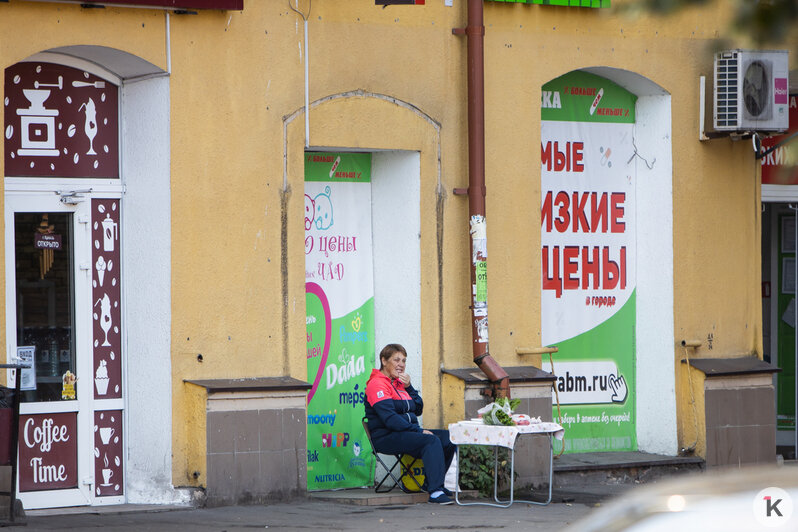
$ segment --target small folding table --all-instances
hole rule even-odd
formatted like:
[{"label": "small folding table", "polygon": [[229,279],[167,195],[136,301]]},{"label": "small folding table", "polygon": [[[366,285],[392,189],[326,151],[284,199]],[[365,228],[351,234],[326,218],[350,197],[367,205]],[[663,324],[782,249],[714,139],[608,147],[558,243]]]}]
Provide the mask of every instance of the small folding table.
[{"label": "small folding table", "polygon": [[[546,422],[512,426],[496,425],[486,425],[479,419],[449,424],[450,439],[457,447],[458,456],[456,472],[457,476],[457,482],[455,492],[455,500],[458,505],[486,505],[507,508],[515,502],[521,502],[529,504],[548,505],[552,497],[553,455],[552,437],[562,440],[564,433],[563,427],[556,423]],[[548,437],[549,443],[549,460],[548,497],[545,502],[518,499],[514,499],[514,449],[519,436],[540,435]],[[461,445],[481,445],[494,447],[494,503],[479,501],[466,503],[459,501],[459,472],[460,458],[459,454]],[[498,495],[498,447],[504,447],[510,449],[510,500],[499,500]]]}]

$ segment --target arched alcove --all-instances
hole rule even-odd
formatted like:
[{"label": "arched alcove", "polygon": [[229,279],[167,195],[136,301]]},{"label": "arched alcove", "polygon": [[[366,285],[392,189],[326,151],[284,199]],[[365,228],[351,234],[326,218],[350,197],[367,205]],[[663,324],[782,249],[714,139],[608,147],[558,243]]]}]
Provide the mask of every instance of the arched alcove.
[{"label": "arched alcove", "polygon": [[[634,261],[636,296],[634,314],[634,368],[636,376],[633,393],[636,402],[633,414],[638,449],[646,452],[674,455],[678,449],[675,387],[673,295],[674,291],[673,256],[672,157],[671,132],[671,101],[669,93],[653,81],[633,72],[609,67],[591,67],[578,70],[610,81],[636,96],[634,107],[635,120],[631,127],[632,143],[624,159],[617,162],[632,169],[629,179],[633,181],[635,233],[633,243],[636,250]],[[595,95],[594,108],[601,95]]]},{"label": "arched alcove", "polygon": [[[373,161],[372,206],[374,236],[375,300],[375,315],[377,351],[380,343],[403,342],[408,351],[408,370],[417,386],[423,385],[422,375],[436,375],[439,362],[439,345],[442,339],[439,289],[423,290],[424,286],[439,287],[443,284],[436,266],[440,261],[420,260],[422,256],[431,257],[439,256],[441,234],[436,227],[436,217],[420,214],[436,212],[441,175],[440,160],[440,124],[416,106],[387,95],[358,90],[326,96],[310,103],[310,151],[352,151],[371,152]],[[303,205],[297,191],[302,187],[304,142],[304,109],[299,109],[284,119],[285,186],[291,188],[291,200],[287,219],[301,221]],[[439,402],[440,388],[434,384],[423,388],[427,414],[441,416],[440,409],[433,406]],[[302,242],[302,224],[288,221],[288,242]],[[289,245],[290,264],[304,260],[300,247]],[[399,261],[408,267],[398,267]]]}]

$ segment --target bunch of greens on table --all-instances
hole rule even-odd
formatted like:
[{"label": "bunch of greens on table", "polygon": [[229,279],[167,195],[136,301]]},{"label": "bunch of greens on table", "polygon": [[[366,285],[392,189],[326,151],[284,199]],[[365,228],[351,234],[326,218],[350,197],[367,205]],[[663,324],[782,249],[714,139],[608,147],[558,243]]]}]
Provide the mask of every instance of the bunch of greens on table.
[{"label": "bunch of greens on table", "polygon": [[513,411],[520,403],[520,399],[510,399],[503,397],[477,411],[482,415],[482,419],[485,424],[492,425],[502,425],[513,426],[515,423],[512,418]]}]

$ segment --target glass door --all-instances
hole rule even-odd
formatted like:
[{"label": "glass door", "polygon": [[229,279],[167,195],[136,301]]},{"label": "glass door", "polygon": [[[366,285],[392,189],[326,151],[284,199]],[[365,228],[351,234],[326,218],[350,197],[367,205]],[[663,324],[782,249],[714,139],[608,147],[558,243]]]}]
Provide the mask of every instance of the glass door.
[{"label": "glass door", "polygon": [[796,284],[798,263],[796,261],[796,254],[798,239],[796,208],[795,204],[788,204],[788,210],[779,211],[778,222],[778,258],[777,265],[779,278],[777,299],[779,316],[777,333],[777,357],[775,363],[782,371],[776,375],[777,445],[781,442],[793,447],[791,458],[795,458],[798,445],[798,429],[796,425],[796,355],[798,351],[798,335],[796,335]]},{"label": "glass door", "polygon": [[59,194],[50,191],[38,193],[5,193],[6,287],[6,327],[9,357],[32,367],[20,373],[22,389],[20,413],[18,484],[19,497],[26,509],[90,504],[92,499],[93,465],[93,422],[91,415],[92,374],[90,276],[91,246],[89,220],[89,200],[75,203],[63,202]]}]

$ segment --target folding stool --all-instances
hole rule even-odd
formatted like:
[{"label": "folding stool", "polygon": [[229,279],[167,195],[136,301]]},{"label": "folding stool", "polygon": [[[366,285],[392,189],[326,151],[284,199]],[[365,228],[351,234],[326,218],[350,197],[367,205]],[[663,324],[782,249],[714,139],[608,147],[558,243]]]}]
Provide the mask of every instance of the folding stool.
[{"label": "folding stool", "polygon": [[[413,491],[407,489],[401,481],[402,477],[410,478],[416,485],[419,491],[425,491],[412,471],[413,466],[419,459],[411,456],[412,460],[409,465],[405,465],[402,461],[403,453],[395,454],[385,454],[395,458],[395,463],[389,468],[379,455],[384,453],[380,453],[375,449],[368,426],[368,421],[366,417],[362,417],[362,424],[370,445],[372,453],[376,460],[387,472],[379,483],[376,483],[375,490],[376,493],[386,493],[391,491],[397,486],[403,491],[407,493],[413,493]],[[394,483],[387,489],[380,489],[390,476]],[[401,474],[398,479],[394,474],[394,469],[399,465]]]}]

